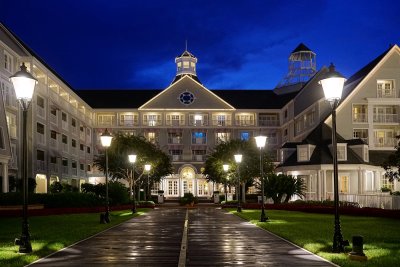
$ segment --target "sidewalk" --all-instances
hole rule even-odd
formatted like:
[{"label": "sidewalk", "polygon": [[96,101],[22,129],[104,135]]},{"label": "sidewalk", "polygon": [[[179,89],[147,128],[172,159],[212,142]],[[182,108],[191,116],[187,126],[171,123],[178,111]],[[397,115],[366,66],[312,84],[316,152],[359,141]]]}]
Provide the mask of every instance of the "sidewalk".
[{"label": "sidewalk", "polygon": [[[187,209],[171,207],[153,210],[146,214],[132,219],[122,224],[83,241],[30,265],[34,267],[51,266],[177,266],[180,258],[182,266],[287,266],[336,266],[271,234],[221,209],[210,207]],[[186,215],[188,219],[188,231],[184,231],[184,225]],[[182,234],[188,232],[187,236]]]}]

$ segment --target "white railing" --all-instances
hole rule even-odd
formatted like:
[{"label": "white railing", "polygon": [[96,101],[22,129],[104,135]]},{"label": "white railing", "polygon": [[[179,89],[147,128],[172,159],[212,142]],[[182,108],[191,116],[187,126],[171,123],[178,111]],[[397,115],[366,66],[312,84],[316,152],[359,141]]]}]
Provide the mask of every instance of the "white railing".
[{"label": "white railing", "polygon": [[394,196],[386,194],[382,193],[384,194],[376,194],[372,195],[364,194],[340,194],[339,198],[341,202],[342,201],[355,202],[357,203],[362,207],[380,208],[387,209],[394,209],[399,210],[400,208],[400,196]]},{"label": "white railing", "polygon": [[394,148],[394,147],[397,143],[397,139],[395,138],[391,138],[387,137],[389,138],[375,138],[374,141],[374,146],[377,147],[389,147]]},{"label": "white railing", "polygon": [[368,118],[367,114],[363,113],[356,113],[358,114],[353,114],[353,122],[356,123],[364,123],[368,122],[368,121],[367,117]]},{"label": "white railing", "polygon": [[380,123],[398,123],[398,115],[396,114],[374,114],[373,117],[373,122]]}]

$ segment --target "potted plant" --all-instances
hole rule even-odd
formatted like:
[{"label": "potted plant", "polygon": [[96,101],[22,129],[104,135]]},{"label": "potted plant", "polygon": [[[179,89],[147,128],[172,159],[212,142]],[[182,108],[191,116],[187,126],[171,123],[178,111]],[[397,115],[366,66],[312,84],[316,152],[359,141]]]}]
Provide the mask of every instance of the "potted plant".
[{"label": "potted plant", "polygon": [[194,206],[196,199],[192,193],[190,192],[186,193],[184,193],[184,196],[180,199],[180,203],[181,205]]}]

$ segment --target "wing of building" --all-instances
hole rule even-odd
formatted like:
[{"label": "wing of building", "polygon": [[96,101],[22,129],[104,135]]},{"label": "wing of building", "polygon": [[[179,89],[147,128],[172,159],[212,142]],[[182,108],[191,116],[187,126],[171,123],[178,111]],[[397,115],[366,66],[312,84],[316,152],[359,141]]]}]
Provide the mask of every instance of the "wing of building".
[{"label": "wing of building", "polygon": [[[207,182],[201,171],[207,156],[217,144],[233,139],[250,140],[255,134],[264,133],[268,138],[267,149],[277,165],[279,171],[294,175],[305,180],[307,185],[307,199],[319,200],[332,199],[333,189],[331,142],[331,107],[324,99],[323,91],[318,81],[328,70],[325,66],[316,71],[316,54],[302,43],[289,55],[289,72],[275,89],[252,90],[245,88],[234,90],[211,90],[206,87],[207,82],[199,79],[196,72],[197,58],[187,50],[175,58],[177,72],[168,88],[153,90],[75,90],[59,75],[4,25],[0,23],[0,51],[4,56],[0,57],[0,79],[2,91],[0,118],[0,158],[3,193],[8,191],[9,177],[19,177],[20,156],[20,115],[12,86],[8,78],[15,73],[21,63],[25,63],[29,70],[39,81],[32,103],[32,111],[29,116],[29,173],[38,183],[36,192],[46,192],[53,181],[63,181],[79,188],[83,182],[96,183],[102,181],[103,175],[92,168],[93,156],[102,152],[99,137],[106,127],[111,132],[123,132],[143,136],[170,155],[175,172],[155,185],[153,191],[164,190],[166,198],[176,198],[189,191],[200,197],[211,197],[216,185]],[[348,79],[345,85],[343,97],[337,110],[338,149],[340,190],[342,199],[354,200],[365,195],[379,195],[381,186],[399,190],[398,184],[389,182],[384,176],[384,171],[379,165],[386,155],[393,152],[397,136],[400,132],[399,117],[400,98],[397,84],[400,80],[400,48],[395,44]]]}]

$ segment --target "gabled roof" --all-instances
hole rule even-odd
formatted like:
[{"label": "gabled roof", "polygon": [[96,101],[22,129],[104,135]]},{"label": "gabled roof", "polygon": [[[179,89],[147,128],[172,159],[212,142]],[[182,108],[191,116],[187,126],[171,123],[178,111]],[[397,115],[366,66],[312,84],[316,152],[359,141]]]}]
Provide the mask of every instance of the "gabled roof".
[{"label": "gabled roof", "polygon": [[7,31],[8,31],[11,36],[23,47],[26,51],[43,65],[49,70],[61,81],[67,86],[72,89],[74,88],[68,83],[68,82],[63,79],[61,75],[60,75],[50,66],[35,52],[27,45],[14,33],[6,26],[2,23],[0,21],[0,26],[1,26]]},{"label": "gabled roof", "polygon": [[[332,130],[326,123],[321,123],[299,144],[306,144],[315,145],[315,148],[313,152],[309,161],[305,162],[297,162],[297,153],[294,153],[285,160],[285,162],[278,166],[288,166],[307,165],[311,165],[332,164],[333,160],[330,148],[329,148],[332,142]],[[338,161],[339,164],[365,164],[364,160],[359,157],[351,148],[347,148],[347,161]],[[349,143],[349,141],[345,139],[339,135],[337,135],[337,143]]]},{"label": "gabled roof", "polygon": [[[124,109],[131,108],[136,109],[138,108],[161,92],[163,90],[150,89],[152,90],[75,90],[75,93],[85,101],[90,107],[100,109],[117,109],[119,108]],[[213,93],[227,102],[237,109],[280,109],[293,99],[296,93],[292,93],[283,95],[278,95],[270,90],[209,90]]]}]

